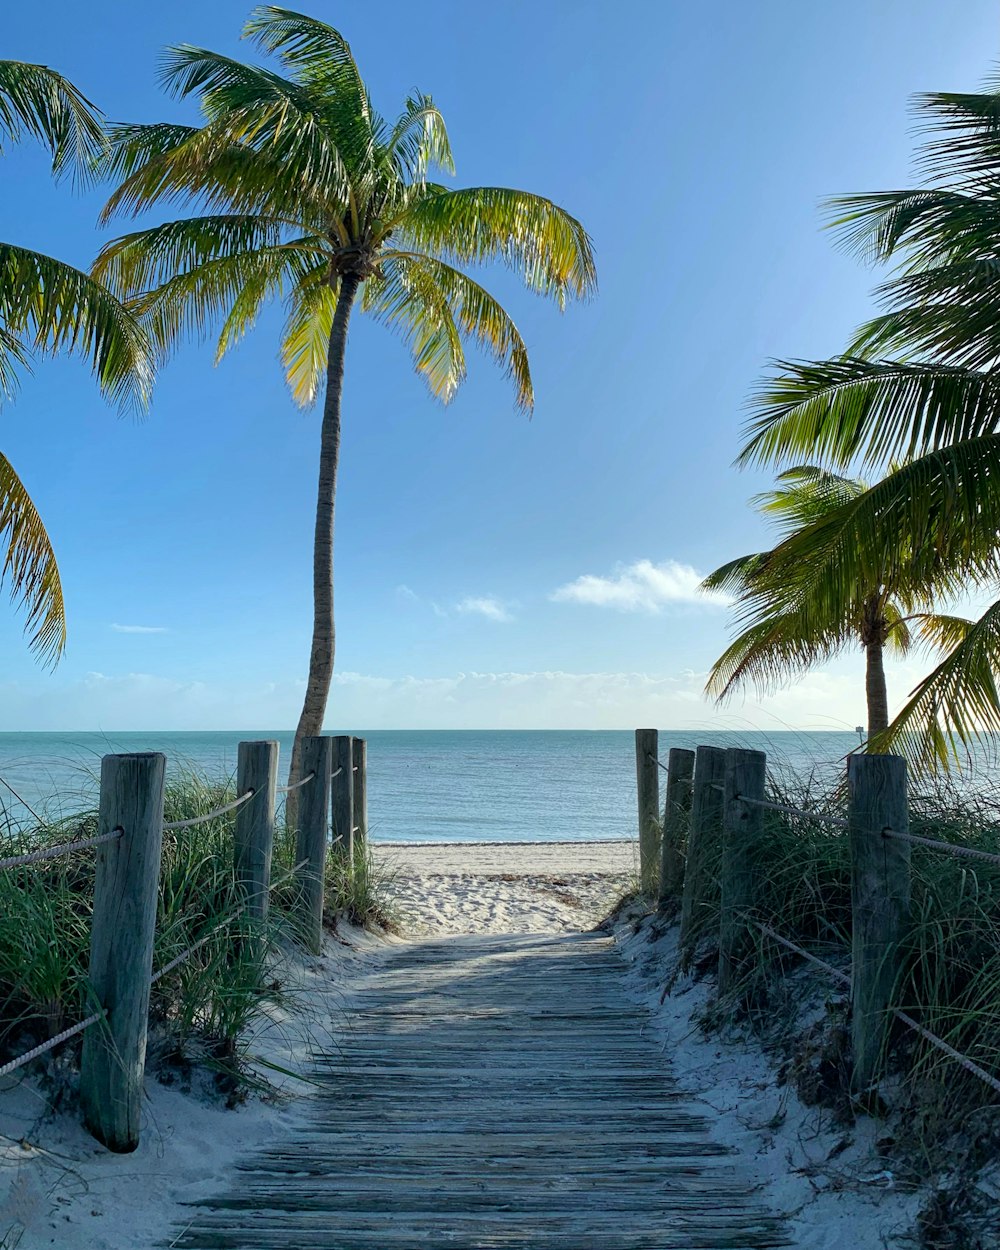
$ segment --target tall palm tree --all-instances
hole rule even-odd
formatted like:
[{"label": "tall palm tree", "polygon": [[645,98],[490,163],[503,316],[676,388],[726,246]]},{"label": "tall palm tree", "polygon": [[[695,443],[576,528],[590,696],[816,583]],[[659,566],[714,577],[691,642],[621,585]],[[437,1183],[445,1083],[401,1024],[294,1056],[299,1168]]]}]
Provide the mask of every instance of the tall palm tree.
[{"label": "tall palm tree", "polygon": [[313,565],[314,613],[308,680],[292,754],[290,783],[298,779],[301,740],[321,731],[334,665],[333,540],[344,368],[349,320],[355,305],[404,337],[432,394],[447,402],[466,375],[464,342],[471,339],[492,354],[513,380],[519,406],[530,411],[533,392],[525,344],[505,309],[461,266],[498,261],[518,271],[530,289],[559,301],[587,295],[596,281],[590,242],[581,224],[547,198],[503,188],[450,189],[429,179],[434,167],[452,173],[451,153],[443,118],[429,96],[413,95],[391,125],[376,112],[345,38],[323,22],[278,7],[255,8],[243,34],[278,59],[282,73],[186,45],[167,50],[162,78],[174,95],[199,97],[203,126],[143,125],[114,128],[107,172],[122,180],[105,211],[139,213],[166,201],[198,206],[204,213],[139,231],[109,243],[94,269],[140,313],[164,352],[184,333],[220,320],[219,357],[248,331],[267,302],[281,297],[288,312],[280,350],[293,397],[302,405],[311,404],[324,388]]},{"label": "tall palm tree", "polygon": [[[19,367],[27,368],[33,355],[65,350],[88,357],[104,392],[120,402],[146,402],[153,364],[145,334],[117,299],[88,275],[44,254],[0,241],[0,400],[13,397]],[[103,150],[104,132],[98,112],[67,79],[45,66],[3,59],[0,63],[0,145],[32,137],[50,148],[54,174],[86,171]],[[29,645],[43,659],[56,662],[66,645],[65,606],[55,554],[43,523],[27,491],[9,460],[0,452],[0,580],[7,578],[12,599],[24,609]]]},{"label": "tall palm tree", "polygon": [[887,650],[904,657],[916,640],[939,644],[944,631],[956,628],[952,620],[935,614],[921,586],[901,576],[894,581],[855,585],[841,601],[816,593],[810,579],[803,579],[799,552],[804,540],[811,542],[814,552],[823,540],[827,519],[867,493],[867,483],[828,472],[815,466],[799,466],[780,474],[776,489],[757,496],[753,502],[776,524],[783,537],[773,549],[748,555],[723,565],[704,580],[704,589],[734,595],[738,635],[713,666],[705,690],[721,701],[749,683],[763,694],[837,656],[851,646],[860,646],[865,654],[865,685],[869,739],[877,739],[889,726],[888,701],[884,659]]},{"label": "tall palm tree", "polygon": [[[1000,585],[1000,105],[1000,79],[979,94],[935,93],[918,100],[927,133],[922,162],[926,186],[834,200],[834,221],[846,245],[874,262],[896,262],[895,273],[877,290],[884,310],[860,329],[844,356],[817,362],[783,362],[758,393],[741,462],[778,465],[812,457],[831,469],[884,467],[901,458],[900,467],[829,519],[822,552],[808,533],[789,545],[789,556],[804,561],[804,575],[817,593],[841,598],[857,586],[888,582],[905,572],[939,597],[967,589],[970,584]],[[981,730],[1000,730],[1000,693],[995,677],[1000,660],[1000,601],[975,622],[956,621],[938,636],[949,653],[917,688],[876,745],[904,751],[918,765],[947,765],[961,744],[970,745]]]}]

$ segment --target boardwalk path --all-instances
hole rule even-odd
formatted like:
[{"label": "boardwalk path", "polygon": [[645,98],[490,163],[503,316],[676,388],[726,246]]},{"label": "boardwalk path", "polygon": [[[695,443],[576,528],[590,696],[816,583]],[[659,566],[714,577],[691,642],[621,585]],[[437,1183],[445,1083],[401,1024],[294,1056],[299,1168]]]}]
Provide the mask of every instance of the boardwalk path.
[{"label": "boardwalk path", "polygon": [[749,1193],[729,1158],[709,1140],[702,1111],[671,1082],[662,1050],[644,1030],[645,1014],[624,994],[621,961],[601,935],[545,935],[448,938],[401,945],[364,985],[341,1050],[317,1057],[318,1096],[309,1131],[246,1160],[233,1187],[168,1244],[190,1250],[664,1250],[748,1250],[789,1244],[778,1222]]}]

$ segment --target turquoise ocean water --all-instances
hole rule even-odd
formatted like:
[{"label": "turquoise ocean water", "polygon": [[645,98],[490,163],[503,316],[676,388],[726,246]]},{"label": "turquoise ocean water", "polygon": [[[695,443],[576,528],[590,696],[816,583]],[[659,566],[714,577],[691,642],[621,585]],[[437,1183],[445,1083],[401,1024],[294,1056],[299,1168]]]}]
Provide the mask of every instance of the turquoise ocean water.
[{"label": "turquoise ocean water", "polygon": [[[631,731],[378,731],[357,732],[368,739],[369,815],[372,839],[392,841],[561,841],[634,837],[636,828],[634,738]],[[281,749],[279,772],[283,781],[292,739],[292,732],[149,732],[141,733],[0,733],[0,797],[8,812],[21,817],[25,813],[6,787],[12,787],[32,807],[46,815],[66,814],[95,802],[101,755],[108,753],[156,750],[166,753],[171,768],[186,764],[220,777],[234,774],[239,740],[255,738],[277,738]],[[766,751],[772,766],[789,776],[817,772],[832,779],[858,738],[852,733],[660,731],[660,753],[664,761],[670,746],[742,746]]]}]

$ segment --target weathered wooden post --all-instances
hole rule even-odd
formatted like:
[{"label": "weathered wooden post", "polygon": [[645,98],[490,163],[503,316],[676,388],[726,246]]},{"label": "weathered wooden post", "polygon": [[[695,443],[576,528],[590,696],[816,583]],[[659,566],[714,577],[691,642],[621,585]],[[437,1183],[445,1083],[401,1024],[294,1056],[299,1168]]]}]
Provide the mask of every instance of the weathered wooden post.
[{"label": "weathered wooden post", "polygon": [[367,801],[367,746],[366,739],[356,737],[352,739],[353,781],[353,821],[358,843],[363,847],[366,843],[368,828]]},{"label": "weathered wooden post", "polygon": [[106,1021],[93,1026],[84,1034],[80,1088],[84,1121],[89,1131],[111,1151],[130,1152],[138,1146],[162,838],[165,755],[158,753],[105,756],[102,761],[98,828],[102,833],[122,829],[121,838],[101,845],[97,857],[88,981],[99,1006],[107,1011]]},{"label": "weathered wooden post", "polygon": [[636,729],[635,734],[640,869],[640,889],[645,896],[652,895],[656,889],[658,869],[660,835],[659,816],[659,790],[658,731],[654,729]]},{"label": "weathered wooden post", "polygon": [[677,747],[669,749],[666,793],[662,825],[659,894],[659,909],[663,909],[681,894],[684,874],[684,856],[681,850],[690,819],[695,752]]},{"label": "weathered wooden post", "polygon": [[322,944],[326,859],[329,834],[331,773],[333,742],[329,737],[312,736],[304,739],[302,749],[302,775],[313,777],[300,788],[299,796],[297,846],[295,863],[299,866],[299,922],[303,944],[314,954],[320,954]]},{"label": "weathered wooden post", "polygon": [[334,854],[339,857],[348,872],[352,869],[354,861],[353,829],[354,825],[354,786],[352,738],[348,735],[340,735],[333,738],[333,776],[331,790],[332,830],[332,849]]},{"label": "weathered wooden post", "polygon": [[909,923],[910,889],[910,844],[884,836],[886,830],[908,832],[906,761],[896,756],[858,754],[848,760],[848,833],[851,851],[853,932],[852,945],[852,1045],[854,1060],[853,1084],[858,1093],[869,1089],[876,1077],[887,1033],[888,1014],[897,972],[896,951]]},{"label": "weathered wooden post", "polygon": [[729,749],[726,756],[721,872],[719,995],[727,994],[737,985],[746,966],[746,959],[751,940],[747,916],[753,907],[755,869],[763,812],[756,802],[764,800],[766,777],[766,756],[763,752],[741,749]]},{"label": "weathered wooden post", "polygon": [[720,860],[724,801],[723,786],[725,777],[726,749],[702,745],[696,751],[686,863],[682,899],[680,945],[685,959],[689,958],[698,939],[705,929],[707,918],[706,900]]},{"label": "weathered wooden post", "polygon": [[259,740],[238,743],[237,790],[238,797],[252,790],[254,796],[236,810],[234,847],[236,875],[246,898],[247,913],[253,923],[261,923],[267,918],[272,855],[275,827],[276,791],[279,747],[277,741]]}]

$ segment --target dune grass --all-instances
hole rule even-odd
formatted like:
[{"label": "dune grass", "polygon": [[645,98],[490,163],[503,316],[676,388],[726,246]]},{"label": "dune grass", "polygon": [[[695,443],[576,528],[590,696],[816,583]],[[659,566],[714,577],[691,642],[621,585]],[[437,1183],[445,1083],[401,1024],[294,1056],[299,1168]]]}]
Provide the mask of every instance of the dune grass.
[{"label": "dune grass", "polygon": [[[254,931],[245,913],[233,865],[234,812],[200,825],[164,834],[153,967],[154,973],[197,942],[198,950],[152,985],[150,1007],[151,1055],[165,1062],[198,1063],[217,1070],[219,1084],[231,1098],[248,1083],[240,1042],[254,1016],[283,995],[284,987],[274,972],[275,952],[295,941],[294,831],[280,827],[276,838],[269,919]],[[12,1058],[93,1010],[87,979],[96,850],[88,850],[63,858],[0,872],[0,1060]],[[328,876],[328,920],[343,915],[355,923],[377,925],[390,919],[388,884],[361,849],[354,873],[332,856]],[[190,769],[168,780],[164,804],[165,822],[185,820],[225,804],[236,796],[231,782],[216,782]],[[86,811],[49,824],[0,828],[0,857],[97,834],[97,811]],[[81,1044],[75,1038],[54,1053],[74,1060]]]}]

